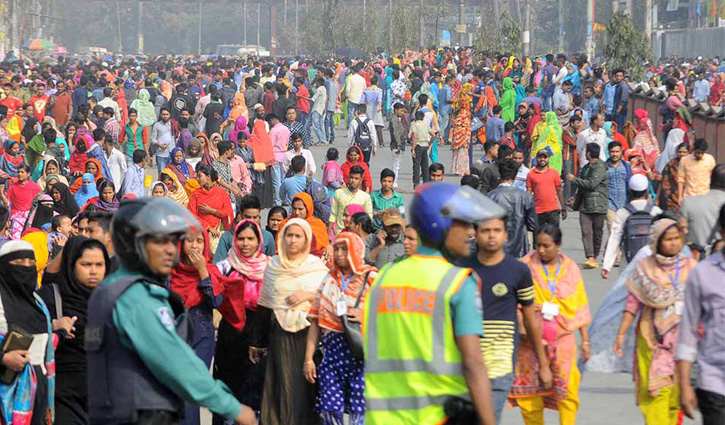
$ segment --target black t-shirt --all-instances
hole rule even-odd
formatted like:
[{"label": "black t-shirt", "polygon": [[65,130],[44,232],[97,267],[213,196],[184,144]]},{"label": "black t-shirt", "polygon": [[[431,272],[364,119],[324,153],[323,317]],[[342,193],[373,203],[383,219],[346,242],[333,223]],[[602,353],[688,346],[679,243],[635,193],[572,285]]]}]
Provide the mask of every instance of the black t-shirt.
[{"label": "black t-shirt", "polygon": [[484,336],[481,341],[482,349],[490,378],[497,378],[513,372],[514,357],[516,352],[518,337],[518,326],[517,312],[519,303],[523,306],[531,305],[534,301],[534,289],[533,282],[529,268],[514,257],[507,254],[501,262],[493,266],[482,265],[475,254],[470,257],[459,261],[457,265],[472,268],[480,278],[482,283],[480,292],[482,298],[484,318]]}]

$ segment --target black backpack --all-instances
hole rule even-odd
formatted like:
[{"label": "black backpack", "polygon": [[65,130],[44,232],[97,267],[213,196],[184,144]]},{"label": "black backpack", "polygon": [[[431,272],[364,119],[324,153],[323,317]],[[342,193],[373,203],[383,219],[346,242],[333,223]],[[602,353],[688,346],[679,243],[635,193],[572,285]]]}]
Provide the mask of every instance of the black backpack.
[{"label": "black backpack", "polygon": [[652,220],[651,212],[654,206],[649,202],[644,210],[637,210],[630,202],[623,207],[631,214],[626,220],[623,227],[623,234],[621,242],[622,249],[628,262],[630,262],[641,248],[648,244],[649,237]]},{"label": "black backpack", "polygon": [[354,145],[357,145],[364,152],[371,152],[373,145],[373,138],[368,126],[369,118],[367,118],[363,121],[356,117],[357,127],[354,134]]}]

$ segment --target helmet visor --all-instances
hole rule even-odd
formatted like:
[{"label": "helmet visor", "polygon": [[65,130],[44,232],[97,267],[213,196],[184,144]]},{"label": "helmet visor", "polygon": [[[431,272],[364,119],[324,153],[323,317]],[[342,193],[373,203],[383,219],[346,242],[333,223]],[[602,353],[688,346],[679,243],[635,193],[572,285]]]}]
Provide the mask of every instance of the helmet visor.
[{"label": "helmet visor", "polygon": [[190,231],[196,231],[201,232],[202,228],[199,222],[189,211],[170,199],[162,198],[152,198],[136,215],[132,220],[132,224],[138,228],[137,237],[148,236],[182,235]]},{"label": "helmet visor", "polygon": [[451,219],[458,220],[471,224],[478,223],[495,218],[502,218],[506,215],[506,211],[494,201],[469,186],[461,186],[443,206],[440,211],[443,216]]}]

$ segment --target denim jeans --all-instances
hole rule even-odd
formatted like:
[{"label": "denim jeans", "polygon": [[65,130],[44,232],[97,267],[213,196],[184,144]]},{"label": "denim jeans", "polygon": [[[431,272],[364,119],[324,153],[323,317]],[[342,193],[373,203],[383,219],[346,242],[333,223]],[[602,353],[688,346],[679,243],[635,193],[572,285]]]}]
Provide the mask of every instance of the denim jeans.
[{"label": "denim jeans", "polygon": [[325,133],[327,142],[334,142],[335,138],[335,122],[334,117],[335,111],[326,111],[325,120]]},{"label": "denim jeans", "polygon": [[446,112],[440,111],[438,118],[439,123],[440,131],[443,136],[443,141],[446,145],[449,141],[450,123],[450,114]]},{"label": "denim jeans", "polygon": [[273,201],[275,206],[282,206],[282,201],[280,195],[280,190],[282,183],[283,174],[282,169],[282,163],[276,162],[271,168],[272,179],[273,189]]},{"label": "denim jeans", "polygon": [[158,172],[160,174],[162,170],[168,166],[171,161],[171,157],[170,156],[164,157],[160,156],[156,156],[156,160]]},{"label": "denim jeans", "polygon": [[[327,141],[325,134],[325,117],[318,113],[313,111],[309,118],[309,122],[308,126],[312,129],[317,138],[317,143],[326,143]],[[312,131],[310,134],[310,139],[312,139]]]},{"label": "denim jeans", "polygon": [[553,109],[553,94],[548,94],[544,93],[543,95],[542,93],[543,106],[545,111],[552,111]]},{"label": "denim jeans", "polygon": [[300,123],[307,129],[308,129],[307,125],[308,113],[302,112],[300,112]]},{"label": "denim jeans", "polygon": [[514,378],[513,372],[497,378],[490,379],[496,419],[496,423],[500,425],[501,419],[502,411],[505,406]]},{"label": "denim jeans", "polygon": [[355,112],[358,104],[355,103],[348,100],[348,104],[347,111],[348,112],[347,117],[347,127],[349,128],[350,124],[352,120],[355,116]]}]

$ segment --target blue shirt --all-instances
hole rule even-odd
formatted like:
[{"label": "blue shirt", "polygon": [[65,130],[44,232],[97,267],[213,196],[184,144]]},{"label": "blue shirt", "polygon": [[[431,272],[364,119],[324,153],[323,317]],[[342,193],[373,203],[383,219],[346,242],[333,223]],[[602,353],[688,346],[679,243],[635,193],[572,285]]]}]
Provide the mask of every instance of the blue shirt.
[{"label": "blue shirt", "polygon": [[280,188],[280,198],[282,198],[284,203],[288,206],[291,202],[291,199],[297,194],[304,191],[307,186],[307,176],[304,174],[296,174],[290,177],[284,179]]},{"label": "blue shirt", "polygon": [[450,115],[452,111],[452,105],[451,107],[452,99],[452,90],[449,85],[445,85],[439,90],[438,95],[439,111],[444,114]]},{"label": "blue shirt", "polygon": [[145,172],[144,168],[140,167],[136,164],[133,164],[127,168],[123,184],[123,194],[133,193],[140,198],[146,196],[144,184]]},{"label": "blue shirt", "polygon": [[498,116],[491,116],[486,122],[486,137],[487,141],[493,141],[498,142],[502,138],[505,133],[504,128],[504,122],[502,118]]},{"label": "blue shirt", "polygon": [[610,115],[614,112],[614,101],[616,90],[616,86],[610,82],[605,86],[603,98],[603,104],[605,108],[605,114]]},{"label": "blue shirt", "polygon": [[609,195],[609,210],[616,211],[627,204],[627,192],[628,182],[632,175],[631,167],[629,165],[626,161],[620,160],[620,164],[616,167],[612,166],[611,160],[606,160],[607,168]]}]

